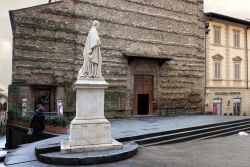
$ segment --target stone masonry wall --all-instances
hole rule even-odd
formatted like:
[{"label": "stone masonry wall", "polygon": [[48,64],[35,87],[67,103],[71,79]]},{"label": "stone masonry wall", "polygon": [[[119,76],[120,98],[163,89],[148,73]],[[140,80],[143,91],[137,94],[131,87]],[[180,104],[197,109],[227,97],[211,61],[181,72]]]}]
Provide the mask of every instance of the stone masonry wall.
[{"label": "stone masonry wall", "polygon": [[99,32],[102,44],[103,66],[103,75],[110,85],[106,93],[106,110],[131,111],[133,107],[130,102],[132,100],[132,95],[127,93],[129,82],[128,70],[129,66],[126,57],[122,55],[125,50],[132,48],[135,44],[139,46],[139,50],[157,50],[158,53],[167,56],[173,60],[164,64],[159,69],[159,91],[157,99],[157,106],[160,108],[175,108],[187,106],[196,110],[199,112],[203,103],[204,69],[204,63],[205,59],[204,50],[203,2],[203,0],[156,0],[152,1],[146,0],[66,0],[64,1],[36,7],[12,11],[14,40],[13,45],[13,84],[36,85],[36,84],[47,85],[56,85],[75,80],[77,73],[80,68],[83,61],[81,50],[83,49],[85,41],[93,20],[97,19],[102,23]]}]

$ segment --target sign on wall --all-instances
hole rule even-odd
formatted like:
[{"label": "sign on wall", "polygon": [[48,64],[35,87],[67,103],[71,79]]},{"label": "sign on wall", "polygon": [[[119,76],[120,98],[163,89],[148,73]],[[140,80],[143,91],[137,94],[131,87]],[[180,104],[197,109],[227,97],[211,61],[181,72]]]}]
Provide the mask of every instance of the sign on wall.
[{"label": "sign on wall", "polygon": [[63,101],[61,100],[57,100],[57,114],[61,116],[63,116]]},{"label": "sign on wall", "polygon": [[224,96],[231,95],[240,95],[242,93],[238,92],[215,92],[215,95],[226,95]]},{"label": "sign on wall", "polygon": [[22,112],[25,113],[27,112],[27,99],[23,98],[25,99],[22,99]]}]

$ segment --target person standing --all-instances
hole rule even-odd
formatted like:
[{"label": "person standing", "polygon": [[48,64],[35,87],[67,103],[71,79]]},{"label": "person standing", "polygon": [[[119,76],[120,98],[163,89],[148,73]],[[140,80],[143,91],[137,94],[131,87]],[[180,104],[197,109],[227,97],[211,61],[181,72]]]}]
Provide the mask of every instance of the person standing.
[{"label": "person standing", "polygon": [[35,113],[39,112],[39,108],[43,105],[39,104],[38,104],[36,109],[35,112]]}]

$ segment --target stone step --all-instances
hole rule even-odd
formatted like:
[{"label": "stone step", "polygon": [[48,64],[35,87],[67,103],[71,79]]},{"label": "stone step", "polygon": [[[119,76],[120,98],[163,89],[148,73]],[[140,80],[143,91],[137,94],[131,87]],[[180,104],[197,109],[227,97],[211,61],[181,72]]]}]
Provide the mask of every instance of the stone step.
[{"label": "stone step", "polygon": [[37,157],[39,161],[46,163],[58,165],[92,165],[96,164],[109,163],[123,160],[129,158],[133,156],[137,153],[138,146],[139,145],[134,142],[123,143],[123,148],[121,149],[103,151],[91,152],[73,153],[69,154],[61,153],[60,151],[50,150],[48,147],[47,152],[48,153],[37,154],[37,151],[36,153],[36,157]]},{"label": "stone step", "polygon": [[159,135],[136,140],[134,141],[136,142],[140,145],[151,143],[158,142],[171,139],[188,136],[190,135],[197,134],[201,133],[214,131],[222,129],[231,128],[235,126],[243,125],[248,124],[250,123],[250,121],[243,121],[241,122],[237,122],[228,124],[220,125],[209,127],[201,128],[197,129],[193,129],[185,131],[182,131],[174,133]]},{"label": "stone step", "polygon": [[217,137],[225,136],[229,135],[236,134],[241,131],[245,131],[250,130],[250,123],[247,124],[241,125],[240,125],[232,127],[223,128],[218,130],[209,131],[201,133],[193,134],[191,134],[184,136],[168,139],[162,141],[154,142],[146,144],[141,144],[144,146],[151,146],[156,145],[169,144],[181,142],[193,140],[204,139],[212,138]]},{"label": "stone step", "polygon": [[247,132],[246,131],[249,133],[250,128],[246,127],[248,128],[239,129],[227,132],[214,135],[210,136],[209,136],[202,138],[196,139],[199,140],[212,139],[212,138],[221,137],[232,135],[238,134],[239,132],[243,131]]},{"label": "stone step", "polygon": [[250,122],[250,120],[248,117],[247,119],[243,119],[234,121],[231,121],[219,123],[205,125],[192,127],[179,129],[172,130],[159,132],[155,133],[152,133],[140,135],[127,137],[120,138],[116,139],[120,142],[135,141],[142,139],[149,138],[157,136],[169,135],[171,134],[190,131],[206,128],[210,128],[220,126],[227,125],[231,124],[236,123]]}]

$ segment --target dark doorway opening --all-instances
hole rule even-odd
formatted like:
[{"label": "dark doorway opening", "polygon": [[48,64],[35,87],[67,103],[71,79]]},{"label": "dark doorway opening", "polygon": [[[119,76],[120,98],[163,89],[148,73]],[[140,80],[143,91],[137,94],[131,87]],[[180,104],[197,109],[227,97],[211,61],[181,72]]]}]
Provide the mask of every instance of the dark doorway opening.
[{"label": "dark doorway opening", "polygon": [[45,108],[45,112],[50,112],[51,110],[51,106],[50,101],[51,91],[46,89],[39,89],[35,90],[35,105],[34,107],[36,111],[36,109],[38,104],[42,104]]},{"label": "dark doorway opening", "polygon": [[153,85],[154,77],[152,76],[141,76],[137,75],[139,76],[134,76],[134,114],[136,115],[140,115],[153,114],[153,105],[154,91]]},{"label": "dark doorway opening", "polygon": [[147,115],[149,112],[149,94],[138,94],[138,115]]}]

